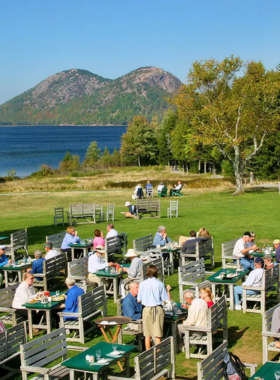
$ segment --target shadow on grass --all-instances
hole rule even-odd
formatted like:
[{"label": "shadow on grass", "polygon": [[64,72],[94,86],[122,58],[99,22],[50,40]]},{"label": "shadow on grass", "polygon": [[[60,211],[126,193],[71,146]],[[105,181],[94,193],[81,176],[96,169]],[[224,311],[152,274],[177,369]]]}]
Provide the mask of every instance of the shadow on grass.
[{"label": "shadow on grass", "polygon": [[277,187],[252,187],[254,188],[246,189],[246,193],[260,194],[265,193],[277,193],[279,192],[279,188]]},{"label": "shadow on grass", "polygon": [[238,326],[232,326],[228,328],[229,344],[229,348],[233,347],[242,337],[246,331],[250,327],[246,327],[241,330],[240,329]]}]

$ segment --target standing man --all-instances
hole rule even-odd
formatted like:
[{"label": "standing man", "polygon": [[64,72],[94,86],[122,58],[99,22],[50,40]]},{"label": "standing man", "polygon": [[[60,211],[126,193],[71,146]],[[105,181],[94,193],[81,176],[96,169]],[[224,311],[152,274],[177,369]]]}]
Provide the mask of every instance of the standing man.
[{"label": "standing man", "polygon": [[48,242],[44,244],[45,252],[46,250],[45,260],[52,258],[60,254],[55,250],[51,248],[53,248],[53,244],[50,242]]},{"label": "standing man", "polygon": [[250,269],[248,268],[254,269],[254,261],[253,256],[249,255],[249,251],[254,251],[258,249],[257,245],[253,245],[248,247],[247,243],[251,242],[251,235],[249,231],[246,231],[243,235],[243,237],[238,240],[235,245],[233,251],[233,256],[240,257],[240,264],[246,269]]},{"label": "standing man", "polygon": [[114,225],[113,223],[109,223],[107,226],[107,232],[106,239],[110,238],[114,236],[117,236],[118,234],[118,232],[114,229]]},{"label": "standing man", "polygon": [[141,302],[144,307],[142,321],[143,319],[143,330],[145,338],[145,347],[147,351],[151,346],[151,335],[155,335],[155,344],[159,344],[163,335],[164,313],[162,306],[163,302],[167,301],[169,298],[163,283],[157,280],[158,274],[157,269],[155,265],[151,265],[146,269],[146,274],[147,280],[140,283],[138,296],[137,297],[138,302]]}]

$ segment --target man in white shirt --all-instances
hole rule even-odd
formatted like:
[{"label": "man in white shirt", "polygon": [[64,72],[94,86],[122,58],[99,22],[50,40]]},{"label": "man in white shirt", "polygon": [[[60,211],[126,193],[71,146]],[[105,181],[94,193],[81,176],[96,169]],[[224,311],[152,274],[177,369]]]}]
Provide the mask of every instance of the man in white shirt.
[{"label": "man in white shirt", "polygon": [[249,251],[250,253],[258,249],[259,248],[255,245],[250,246],[246,245],[251,241],[251,235],[249,231],[248,231],[243,234],[243,237],[238,240],[235,245],[233,251],[233,256],[240,257],[240,264],[246,269],[250,269],[248,268],[254,269],[254,263],[253,256],[249,255]]},{"label": "man in white shirt", "polygon": [[[261,286],[262,285],[263,273],[263,268],[264,262],[262,258],[258,256],[255,260],[255,270],[251,271],[247,278],[245,282],[242,283],[243,286],[256,287],[256,288]],[[243,294],[243,290],[242,286],[234,286],[235,311],[236,310],[241,310],[241,308],[239,296]],[[260,292],[258,291],[252,290],[248,290],[247,289],[246,294],[250,295],[257,294]]]},{"label": "man in white shirt", "polygon": [[91,283],[95,283],[97,284],[99,283],[99,279],[94,273],[100,270],[104,270],[107,265],[109,266],[113,266],[115,264],[111,263],[106,263],[102,256],[106,253],[103,246],[100,245],[96,247],[95,252],[95,253],[89,256],[88,259],[88,270],[89,274],[88,275],[88,279]]},{"label": "man in white shirt", "polygon": [[53,247],[52,243],[48,242],[44,244],[45,252],[46,250],[45,260],[52,258],[60,254],[55,250],[51,248]]},{"label": "man in white shirt", "polygon": [[113,223],[109,223],[107,226],[107,232],[106,239],[113,237],[118,235],[118,232],[114,229],[114,225]]},{"label": "man in white shirt", "polygon": [[[181,324],[177,326],[181,335],[185,333],[185,326],[207,327],[208,305],[203,299],[199,298],[195,298],[194,292],[191,290],[186,290],[183,296],[186,303],[181,305],[182,308],[188,308],[188,316],[186,320]],[[195,335],[201,335],[201,333],[195,331]]]}]

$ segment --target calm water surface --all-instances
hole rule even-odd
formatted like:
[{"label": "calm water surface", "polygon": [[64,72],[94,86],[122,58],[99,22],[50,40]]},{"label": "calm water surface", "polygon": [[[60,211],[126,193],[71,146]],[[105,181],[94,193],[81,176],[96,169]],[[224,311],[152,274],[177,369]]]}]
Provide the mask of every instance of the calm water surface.
[{"label": "calm water surface", "polygon": [[126,132],[126,127],[106,127],[90,126],[86,127],[64,126],[46,126],[42,127],[32,126],[26,127],[0,127],[0,141],[1,145],[0,156],[0,176],[6,175],[12,168],[16,170],[17,175],[21,177],[26,176],[38,170],[42,164],[47,164],[57,169],[59,163],[63,158],[67,150],[72,154],[76,154],[80,156],[80,161],[82,162],[89,144],[93,141],[97,141],[98,145],[102,150],[106,147],[112,152],[115,147],[119,149],[122,134]]}]

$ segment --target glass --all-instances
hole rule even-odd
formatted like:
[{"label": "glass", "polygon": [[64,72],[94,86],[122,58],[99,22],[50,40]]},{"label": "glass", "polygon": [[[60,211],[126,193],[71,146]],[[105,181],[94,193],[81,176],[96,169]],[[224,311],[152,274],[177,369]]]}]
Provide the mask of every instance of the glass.
[{"label": "glass", "polygon": [[99,348],[97,351],[96,349],[96,354],[97,360],[100,360],[101,356],[101,351]]},{"label": "glass", "polygon": [[60,295],[60,291],[58,290],[56,290],[56,297],[59,297]]},{"label": "glass", "polygon": [[113,344],[112,346],[114,353],[117,349],[117,344]]},{"label": "glass", "polygon": [[274,375],[275,375],[275,379],[278,380],[280,380],[280,370],[275,370]]}]

